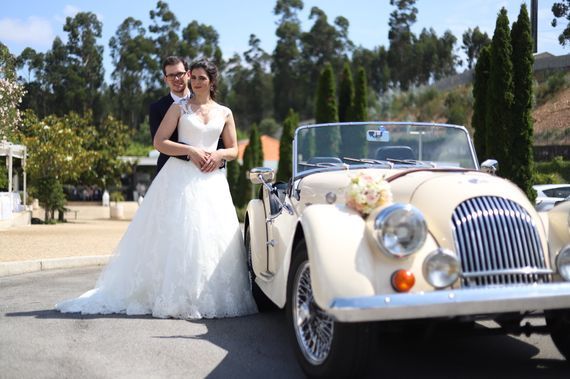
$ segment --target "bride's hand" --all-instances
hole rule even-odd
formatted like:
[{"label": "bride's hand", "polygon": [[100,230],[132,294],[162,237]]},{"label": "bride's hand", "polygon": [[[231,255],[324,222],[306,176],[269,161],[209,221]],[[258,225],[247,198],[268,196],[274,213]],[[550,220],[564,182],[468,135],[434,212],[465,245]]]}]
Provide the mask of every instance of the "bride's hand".
[{"label": "bride's hand", "polygon": [[210,153],[200,149],[191,146],[189,152],[187,156],[196,166],[202,170],[210,154]]},{"label": "bride's hand", "polygon": [[222,158],[221,154],[217,151],[213,151],[215,152],[207,153],[209,154],[207,159],[203,165],[201,166],[201,170],[204,172],[212,172],[216,170],[221,166]]}]

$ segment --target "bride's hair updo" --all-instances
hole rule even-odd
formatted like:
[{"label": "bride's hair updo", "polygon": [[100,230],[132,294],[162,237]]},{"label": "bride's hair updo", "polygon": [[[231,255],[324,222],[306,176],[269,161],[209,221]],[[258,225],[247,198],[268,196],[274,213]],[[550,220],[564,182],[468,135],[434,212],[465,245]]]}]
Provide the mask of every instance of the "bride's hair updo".
[{"label": "bride's hair updo", "polygon": [[204,69],[210,81],[210,98],[215,101],[216,97],[217,85],[218,74],[218,70],[217,66],[213,63],[205,59],[201,59],[192,63],[189,69],[191,73],[195,69],[200,68]]}]

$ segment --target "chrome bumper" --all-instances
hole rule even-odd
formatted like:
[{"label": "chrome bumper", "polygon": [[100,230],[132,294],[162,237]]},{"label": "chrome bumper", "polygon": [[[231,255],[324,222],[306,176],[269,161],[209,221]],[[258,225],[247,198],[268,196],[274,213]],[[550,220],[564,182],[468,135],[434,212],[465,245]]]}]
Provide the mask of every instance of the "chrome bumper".
[{"label": "chrome bumper", "polygon": [[382,295],[366,297],[340,298],[334,298],[328,307],[323,308],[338,321],[347,322],[399,320],[438,317],[449,317],[467,315],[479,315],[496,313],[517,312],[552,309],[570,308],[570,283],[554,283],[552,284],[539,284],[527,286],[445,290],[429,292]]}]

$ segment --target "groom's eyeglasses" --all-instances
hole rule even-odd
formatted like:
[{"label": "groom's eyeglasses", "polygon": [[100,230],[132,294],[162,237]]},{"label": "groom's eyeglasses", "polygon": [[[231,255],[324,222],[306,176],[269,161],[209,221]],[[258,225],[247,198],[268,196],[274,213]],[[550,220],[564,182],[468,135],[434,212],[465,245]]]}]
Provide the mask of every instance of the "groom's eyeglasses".
[{"label": "groom's eyeglasses", "polygon": [[179,73],[175,73],[167,74],[165,75],[167,79],[172,80],[177,79],[177,80],[181,79],[185,74],[186,76],[186,72],[177,72]]}]

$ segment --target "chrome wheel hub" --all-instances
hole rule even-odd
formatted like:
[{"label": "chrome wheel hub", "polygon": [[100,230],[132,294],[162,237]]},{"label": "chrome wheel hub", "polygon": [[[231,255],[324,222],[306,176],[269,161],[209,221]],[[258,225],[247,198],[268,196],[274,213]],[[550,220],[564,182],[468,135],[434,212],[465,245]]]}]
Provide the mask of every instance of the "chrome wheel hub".
[{"label": "chrome wheel hub", "polygon": [[333,340],[334,322],[332,318],[319,308],[314,301],[310,278],[309,262],[305,261],[299,268],[295,276],[293,287],[293,302],[292,307],[294,328],[298,344],[304,356],[311,364],[318,365],[324,362],[330,352]]}]

